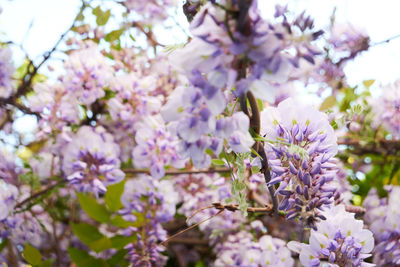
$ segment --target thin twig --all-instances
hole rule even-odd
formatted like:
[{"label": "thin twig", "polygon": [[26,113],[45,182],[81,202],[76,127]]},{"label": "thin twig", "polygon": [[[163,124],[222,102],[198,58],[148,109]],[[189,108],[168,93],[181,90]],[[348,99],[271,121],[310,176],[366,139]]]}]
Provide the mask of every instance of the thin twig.
[{"label": "thin twig", "polygon": [[223,212],[225,210],[223,209],[221,210],[220,210],[215,214],[206,218],[199,222],[183,230],[182,230],[175,234],[171,236],[167,239],[164,241],[159,244],[164,246],[172,239],[182,234],[187,231],[192,229],[205,222],[217,216]]},{"label": "thin twig", "polygon": [[25,204],[38,197],[42,195],[47,193],[49,191],[62,184],[66,182],[66,180],[61,180],[41,190],[34,193],[30,196],[26,198],[20,202],[15,205],[15,209],[20,208]]},{"label": "thin twig", "polygon": [[398,35],[395,35],[384,40],[380,41],[377,42],[370,45],[371,47],[387,43],[391,42],[393,40],[400,38],[400,34],[396,34]]}]

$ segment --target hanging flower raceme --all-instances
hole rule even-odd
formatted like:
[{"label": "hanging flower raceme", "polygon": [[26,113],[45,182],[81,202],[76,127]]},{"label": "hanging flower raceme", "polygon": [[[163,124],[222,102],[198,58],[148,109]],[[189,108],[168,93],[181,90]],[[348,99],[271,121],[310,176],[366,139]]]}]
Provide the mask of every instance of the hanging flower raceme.
[{"label": "hanging flower raceme", "polygon": [[283,197],[278,209],[287,212],[286,219],[292,219],[298,217],[312,228],[316,220],[325,218],[320,212],[324,206],[332,203],[334,199],[340,197],[335,193],[336,188],[329,184],[336,176],[334,156],[337,152],[337,139],[326,115],[312,107],[287,99],[279,104],[276,108],[268,107],[261,114],[261,134],[269,141],[265,145],[272,178],[268,185],[280,184],[276,192]]},{"label": "hanging flower raceme", "polygon": [[247,231],[241,231],[233,235],[229,235],[226,241],[221,244],[217,247],[218,251],[216,260],[214,264],[216,266],[246,266],[251,267],[264,266],[289,267],[294,266],[294,261],[289,250],[283,240],[266,235],[261,236],[258,241],[254,241],[253,235]]},{"label": "hanging flower raceme", "polygon": [[400,199],[400,186],[395,186],[388,188],[389,194],[387,199],[379,199],[379,198],[375,190],[370,192],[364,202],[364,204],[367,210],[365,221],[370,224],[370,228],[376,237],[377,243],[374,250],[374,262],[379,266],[395,266],[400,265],[400,214],[398,206]]},{"label": "hanging flower raceme", "polygon": [[382,94],[377,100],[372,103],[373,111],[375,115],[374,122],[373,124],[377,127],[381,125],[392,135],[394,139],[400,139],[400,81],[398,81],[391,85],[386,86],[383,90]]},{"label": "hanging flower raceme", "polygon": [[113,137],[109,134],[101,127],[95,127],[83,126],[78,131],[71,139],[69,143],[63,151],[62,169],[66,175],[66,179],[80,191],[89,191],[93,192],[97,195],[106,192],[106,186],[111,184],[120,182],[124,178],[124,174],[120,169],[120,161],[119,159],[120,149],[118,145],[113,142]]},{"label": "hanging flower raceme", "polygon": [[12,56],[11,49],[7,47],[3,48],[0,47],[0,97],[4,98],[8,98],[11,94],[13,91],[12,78],[13,73],[14,75],[15,68],[13,64],[12,63],[11,58]]},{"label": "hanging flower raceme", "polygon": [[165,249],[158,243],[167,239],[167,233],[163,228],[161,224],[172,219],[176,211],[175,207],[178,201],[178,197],[174,190],[171,182],[167,180],[158,181],[147,175],[143,175],[126,182],[124,192],[120,198],[124,208],[119,211],[125,220],[131,222],[141,222],[134,227],[130,227],[124,230],[124,234],[128,236],[135,234],[137,238],[135,242],[130,244],[125,247],[128,251],[129,259],[134,266],[164,266],[167,258],[160,253]]},{"label": "hanging flower raceme", "polygon": [[296,241],[292,241],[288,243],[288,247],[292,250],[300,254],[300,260],[303,265],[313,267],[324,266],[324,262],[328,266],[374,266],[373,264],[365,263],[364,259],[368,258],[374,246],[374,240],[372,232],[363,228],[363,221],[355,219],[353,213],[345,212],[345,205],[337,205],[323,212],[323,214],[328,220],[316,222],[316,229],[311,231],[309,244],[300,243]]}]

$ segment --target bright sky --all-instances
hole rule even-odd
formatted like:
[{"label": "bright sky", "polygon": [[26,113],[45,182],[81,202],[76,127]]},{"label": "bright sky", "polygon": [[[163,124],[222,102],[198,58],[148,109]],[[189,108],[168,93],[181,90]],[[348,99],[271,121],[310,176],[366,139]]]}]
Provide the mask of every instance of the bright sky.
[{"label": "bright sky", "polygon": [[[10,1],[0,0],[0,5],[3,9],[0,19],[0,32],[4,33],[1,40],[11,40],[19,44],[23,43],[24,47],[30,56],[34,58],[39,56],[52,47],[59,37],[70,25],[79,8],[80,0],[16,0]],[[400,28],[396,27],[400,24],[400,17],[397,13],[400,9],[400,1],[396,0],[302,0],[285,1],[281,0],[259,0],[259,6],[267,17],[272,15],[275,3],[284,4],[288,3],[292,10],[299,12],[305,10],[314,17],[317,26],[327,25],[334,6],[337,6],[337,21],[343,22],[347,21],[356,26],[364,29],[371,37],[373,43],[384,40],[400,33]],[[379,82],[384,83],[392,82],[400,76],[398,72],[400,64],[400,38],[387,44],[383,44],[372,48],[346,67],[346,71],[351,84],[356,84],[366,79],[375,79]],[[159,37],[169,44],[175,41],[166,35]],[[16,62],[24,56],[20,53],[16,53]]]}]

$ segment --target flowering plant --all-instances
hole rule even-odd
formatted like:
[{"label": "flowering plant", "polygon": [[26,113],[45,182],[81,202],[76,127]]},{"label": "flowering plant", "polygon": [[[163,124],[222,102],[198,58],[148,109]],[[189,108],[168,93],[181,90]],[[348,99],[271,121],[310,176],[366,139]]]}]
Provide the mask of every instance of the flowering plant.
[{"label": "flowering plant", "polygon": [[[381,88],[382,96],[371,95],[372,80],[363,81],[357,88],[348,84],[344,69],[345,65],[372,46],[367,33],[352,26],[337,24],[332,16],[330,27],[318,28],[307,12],[293,13],[288,6],[277,6],[273,17],[264,16],[256,0],[185,1],[183,5],[171,0],[142,1],[138,0],[111,1],[107,7],[84,0],[72,25],[51,50],[38,62],[29,57],[19,66],[13,61],[13,51],[24,47],[3,39],[0,45],[0,261],[3,266],[203,266],[391,266],[400,265],[400,230],[398,204],[400,173],[400,91],[398,82]],[[166,45],[159,40],[163,34],[182,30],[186,40],[184,44]],[[63,52],[62,71],[54,71],[48,60],[57,52]],[[190,26],[170,25],[177,11],[183,11]],[[35,121],[34,129],[22,131],[13,123],[30,119]],[[306,103],[306,92],[312,92],[318,102]]]}]

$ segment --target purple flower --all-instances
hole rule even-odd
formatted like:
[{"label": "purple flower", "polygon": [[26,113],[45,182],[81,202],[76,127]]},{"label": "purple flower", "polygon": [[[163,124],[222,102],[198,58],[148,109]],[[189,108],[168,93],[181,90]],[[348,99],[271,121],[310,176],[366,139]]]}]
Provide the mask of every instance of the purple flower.
[{"label": "purple flower", "polygon": [[321,208],[332,203],[337,196],[335,188],[329,184],[335,178],[337,170],[333,168],[336,162],[333,157],[337,152],[336,137],[326,115],[311,107],[294,101],[290,99],[286,99],[275,108],[270,106],[262,112],[261,134],[269,141],[264,144],[268,156],[271,173],[271,180],[270,185],[279,184],[276,193],[283,196],[279,209],[287,212],[287,219],[298,217],[311,226],[319,219],[318,215]]},{"label": "purple flower", "polygon": [[374,245],[374,239],[371,231],[363,228],[363,221],[354,219],[354,214],[346,212],[344,205],[339,205],[331,208],[322,213],[328,220],[316,222],[316,229],[311,231],[309,244],[300,243],[296,241],[292,241],[288,243],[288,247],[295,252],[300,254],[300,262],[305,266],[321,266],[324,262],[333,266],[375,266],[371,264],[364,263],[364,259],[369,257]]},{"label": "purple flower", "polygon": [[100,193],[105,193],[107,185],[118,183],[124,178],[125,174],[119,169],[120,165],[119,155],[121,150],[118,145],[114,143],[112,136],[101,127],[94,128],[87,126],[82,126],[73,137],[72,141],[66,146],[63,155],[62,168],[66,176],[66,179],[80,191],[89,191],[93,192],[97,195]]},{"label": "purple flower", "polygon": [[11,60],[12,56],[11,49],[7,47],[3,48],[0,48],[0,97],[4,98],[8,98],[12,93],[13,92],[12,75],[14,74],[15,68]]}]

